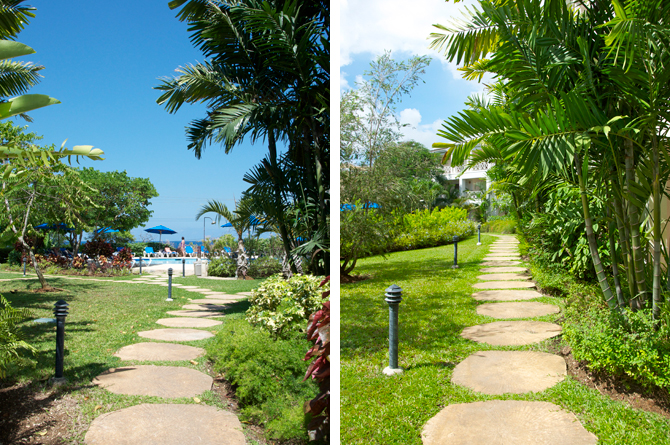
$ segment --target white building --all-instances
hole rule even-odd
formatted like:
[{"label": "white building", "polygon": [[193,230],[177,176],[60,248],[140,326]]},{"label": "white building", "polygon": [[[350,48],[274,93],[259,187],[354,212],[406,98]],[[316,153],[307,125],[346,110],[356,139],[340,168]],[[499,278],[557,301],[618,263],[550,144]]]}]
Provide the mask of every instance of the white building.
[{"label": "white building", "polygon": [[[491,180],[487,177],[486,172],[495,165],[492,163],[480,163],[461,174],[465,170],[465,166],[451,167],[451,158],[443,166],[445,176],[449,183],[456,186],[461,197],[465,197],[474,204],[479,204],[481,200],[476,197],[479,192],[485,192],[491,184]],[[444,153],[446,149],[434,149],[432,153]]]}]

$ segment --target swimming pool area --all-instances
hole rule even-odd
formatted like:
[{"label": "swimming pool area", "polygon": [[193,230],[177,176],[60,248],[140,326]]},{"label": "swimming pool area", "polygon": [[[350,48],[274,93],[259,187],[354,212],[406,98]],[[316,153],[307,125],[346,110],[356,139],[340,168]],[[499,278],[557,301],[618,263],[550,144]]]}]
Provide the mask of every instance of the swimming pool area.
[{"label": "swimming pool area", "polygon": [[[139,267],[141,258],[142,262],[142,266],[165,265],[172,265],[177,266],[182,264],[182,258],[172,258],[151,257],[147,258],[143,257],[142,258],[137,257],[133,258],[133,263],[132,267]],[[186,264],[189,265],[195,264],[198,258],[190,257],[192,258],[183,258],[186,260]],[[205,259],[204,261],[209,261]]]}]

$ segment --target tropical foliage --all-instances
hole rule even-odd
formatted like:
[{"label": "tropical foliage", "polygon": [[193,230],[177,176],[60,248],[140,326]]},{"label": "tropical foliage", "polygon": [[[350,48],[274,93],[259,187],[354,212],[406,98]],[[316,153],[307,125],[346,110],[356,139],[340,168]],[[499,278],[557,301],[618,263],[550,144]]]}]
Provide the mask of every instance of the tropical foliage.
[{"label": "tropical foliage", "polygon": [[[173,78],[165,78],[157,88],[164,92],[157,101],[173,114],[185,103],[204,103],[208,106],[207,116],[192,122],[187,129],[188,146],[199,159],[208,144],[219,144],[228,152],[247,138],[252,142],[264,140],[268,147],[268,155],[249,180],[253,188],[257,183],[257,173],[266,173],[271,193],[258,199],[253,191],[250,196],[257,201],[254,210],[262,209],[266,213],[256,214],[276,226],[293,272],[297,271],[292,252],[299,236],[310,255],[320,259],[312,261],[318,270],[328,270],[328,223],[329,157],[329,40],[330,24],[329,3],[322,0],[309,2],[246,0],[239,2],[195,0],[175,0],[169,3],[172,9],[181,8],[178,19],[188,22],[194,45],[203,52],[207,61],[178,69],[179,75]],[[307,229],[306,237],[292,233],[284,215],[290,206],[309,207],[308,218],[300,220]],[[300,197],[299,203],[284,195],[290,189],[285,177],[294,168],[300,172],[300,194],[290,193]],[[286,144],[286,155],[280,155],[281,144]]]},{"label": "tropical foliage", "polygon": [[32,315],[27,309],[18,309],[12,308],[8,301],[0,294],[0,379],[5,379],[7,367],[19,356],[19,350],[23,349],[30,351],[35,352],[35,348],[26,343],[16,325]]}]

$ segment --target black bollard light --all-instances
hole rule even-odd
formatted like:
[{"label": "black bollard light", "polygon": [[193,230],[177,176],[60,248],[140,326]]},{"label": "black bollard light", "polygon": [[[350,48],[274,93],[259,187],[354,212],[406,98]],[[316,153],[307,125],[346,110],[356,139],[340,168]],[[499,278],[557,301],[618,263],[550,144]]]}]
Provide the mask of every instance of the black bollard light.
[{"label": "black bollard light", "polygon": [[183,268],[182,273],[182,277],[185,277],[185,259],[182,259],[182,264]]},{"label": "black bollard light", "polygon": [[478,241],[477,245],[481,245],[481,224],[482,223],[478,224]]},{"label": "black bollard light", "polygon": [[167,297],[166,301],[173,301],[172,296],[172,280],[173,270],[174,269],[170,268],[168,270],[168,299]]},{"label": "black bollard light", "polygon": [[56,354],[55,375],[51,380],[51,384],[62,384],[66,382],[66,380],[63,375],[64,345],[64,329],[65,319],[68,314],[68,309],[69,305],[63,300],[60,300],[55,303],[54,312],[57,322],[56,345]]},{"label": "black bollard light", "polygon": [[399,305],[402,300],[402,289],[398,286],[394,284],[385,290],[385,300],[389,305],[389,366],[382,371],[386,375],[400,374],[404,371],[398,367],[398,315]]},{"label": "black bollard light", "polygon": [[453,269],[459,268],[457,259],[458,251],[458,247],[457,249],[458,243],[458,236],[453,236],[454,250],[454,263],[452,266]]},{"label": "black bollard light", "polygon": [[142,275],[142,257],[140,257],[139,260],[139,274]]},{"label": "black bollard light", "polygon": [[24,257],[23,262],[23,275],[25,278],[26,274],[26,261]]}]

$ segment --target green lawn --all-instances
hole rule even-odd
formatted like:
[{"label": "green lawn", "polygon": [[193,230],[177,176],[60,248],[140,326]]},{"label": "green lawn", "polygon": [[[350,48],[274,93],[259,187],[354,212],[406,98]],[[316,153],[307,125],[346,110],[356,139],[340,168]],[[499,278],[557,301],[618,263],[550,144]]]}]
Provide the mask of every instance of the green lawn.
[{"label": "green lawn", "polygon": [[[633,410],[626,405],[612,400],[570,378],[543,392],[522,395],[486,396],[450,383],[453,368],[473,352],[492,349],[525,350],[546,350],[546,343],[525,347],[493,347],[464,339],[458,334],[467,326],[495,321],[489,317],[477,315],[475,311],[478,302],[470,297],[480,268],[479,263],[489,250],[487,246],[495,240],[493,236],[482,234],[482,246],[476,246],[476,236],[459,243],[459,269],[450,269],[453,262],[453,246],[389,254],[387,258],[373,257],[360,261],[356,273],[372,275],[370,280],[341,285],[341,444],[421,444],[421,430],[428,420],[449,404],[498,399],[536,400],[552,402],[574,413],[586,428],[598,436],[601,443],[636,444],[670,444],[670,421],[654,414]],[[406,371],[402,375],[387,377],[380,372],[388,365],[388,305],[384,300],[384,290],[393,283],[404,289],[399,314],[399,365]],[[558,298],[544,297],[535,301],[562,305]],[[556,321],[561,315],[534,318],[543,321]]]},{"label": "green lawn", "polygon": [[[139,331],[163,328],[154,321],[167,316],[166,311],[179,309],[191,299],[200,298],[199,294],[173,287],[173,302],[166,302],[167,288],[159,285],[117,283],[111,280],[105,282],[59,278],[48,278],[49,284],[65,291],[53,293],[36,293],[32,291],[41,287],[35,278],[30,280],[0,281],[0,294],[4,295],[14,307],[30,308],[36,318],[53,318],[53,303],[62,298],[70,305],[66,325],[64,373],[69,382],[60,390],[74,395],[88,423],[101,414],[144,402],[177,403],[197,403],[191,399],[164,400],[152,397],[117,395],[90,384],[94,377],[110,368],[140,363],[124,362],[112,356],[120,347],[150,340],[137,336]],[[38,349],[37,354],[25,356],[8,371],[10,378],[23,382],[31,382],[36,388],[45,387],[47,380],[54,374],[55,350],[55,324],[39,324],[28,321],[21,325],[29,343]],[[261,281],[231,281],[184,278],[175,281],[230,293],[247,291],[258,286]],[[189,367],[205,372],[205,357],[199,357],[194,364],[189,361],[175,362],[150,362],[158,365]],[[209,391],[199,398],[205,403],[223,407],[215,393]],[[245,300],[230,306],[227,314],[239,314],[249,307]],[[202,348],[209,340],[182,343]],[[0,278],[18,277],[14,274],[1,273]],[[205,329],[212,332],[218,331],[222,326]]]}]

